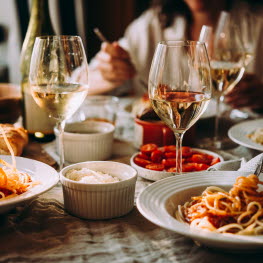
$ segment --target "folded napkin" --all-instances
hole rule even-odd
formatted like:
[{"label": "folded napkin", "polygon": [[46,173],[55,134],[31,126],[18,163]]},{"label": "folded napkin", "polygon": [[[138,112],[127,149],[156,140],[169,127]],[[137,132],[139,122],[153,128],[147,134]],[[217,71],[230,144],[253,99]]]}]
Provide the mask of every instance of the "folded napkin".
[{"label": "folded napkin", "polygon": [[219,170],[226,171],[238,171],[249,172],[254,173],[256,169],[262,160],[263,153],[262,153],[249,160],[248,162],[243,158],[236,160],[224,161],[216,164],[208,168],[208,171],[215,171]]}]

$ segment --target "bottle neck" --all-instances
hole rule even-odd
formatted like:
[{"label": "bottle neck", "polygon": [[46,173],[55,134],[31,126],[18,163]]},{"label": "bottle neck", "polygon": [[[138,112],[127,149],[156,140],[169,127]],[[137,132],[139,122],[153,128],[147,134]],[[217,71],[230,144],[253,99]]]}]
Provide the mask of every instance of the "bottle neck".
[{"label": "bottle neck", "polygon": [[48,0],[33,0],[32,5],[30,19],[28,28],[25,39],[23,45],[21,55],[21,70],[24,82],[28,82],[27,78],[29,73],[30,61],[35,40],[35,38],[39,36],[50,35],[54,35],[55,33],[53,29],[49,14],[49,9]]},{"label": "bottle neck", "polygon": [[49,13],[49,1],[47,0],[34,0],[32,1],[31,14],[29,23],[29,27],[32,24],[38,23],[40,27],[38,28],[41,28],[39,33],[42,35],[53,35],[54,33],[53,27],[51,21]]}]

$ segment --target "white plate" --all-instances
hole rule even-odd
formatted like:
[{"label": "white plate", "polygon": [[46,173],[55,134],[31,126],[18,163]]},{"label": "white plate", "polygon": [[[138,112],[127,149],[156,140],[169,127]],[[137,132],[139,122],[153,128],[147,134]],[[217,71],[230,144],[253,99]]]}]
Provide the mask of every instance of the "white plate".
[{"label": "white plate", "polygon": [[263,128],[263,119],[258,119],[256,120],[246,121],[235,125],[229,129],[228,134],[231,140],[240,145],[253,149],[261,151],[263,151],[263,145],[253,142],[249,137],[248,139],[247,135],[253,132],[258,128]]},{"label": "white plate", "polygon": [[[148,180],[155,181],[156,181],[172,176],[176,175],[175,174],[174,172],[158,171],[147,169],[137,165],[138,164],[134,163],[134,158],[140,153],[138,152],[134,154],[133,155],[130,160],[131,166],[137,170],[139,176],[140,176]],[[220,155],[211,151],[201,149],[197,148],[192,148],[192,150],[202,153],[208,154],[211,155],[216,158],[218,157],[222,163],[223,160],[224,161],[223,157]]]},{"label": "white plate", "polygon": [[[3,213],[15,207],[21,203],[28,201],[47,191],[57,184],[59,180],[58,172],[53,168],[46,164],[38,161],[26,158],[20,157],[16,157],[16,166],[18,170],[24,172],[28,173],[31,177],[33,181],[39,182],[39,184],[33,187],[24,193],[15,197],[8,199],[4,200],[0,200],[0,213]],[[11,156],[4,155],[0,155],[0,159],[1,159],[11,164],[12,163]]]},{"label": "white plate", "polygon": [[[190,229],[189,225],[178,221],[172,216],[176,210],[178,205],[190,200],[191,196],[196,195],[200,195],[205,188],[213,185],[221,187],[228,190],[231,188],[237,176],[246,176],[248,173],[232,171],[207,171],[205,172],[198,172],[194,174],[190,174],[179,175],[161,180],[152,184],[144,189],[139,195],[137,199],[137,207],[141,214],[150,221],[155,224],[166,229],[173,231],[188,237],[208,247],[212,247],[229,250],[232,252],[241,251],[251,251],[263,248],[263,236],[253,236],[227,235],[194,229]],[[261,185],[261,191],[263,190]]]}]

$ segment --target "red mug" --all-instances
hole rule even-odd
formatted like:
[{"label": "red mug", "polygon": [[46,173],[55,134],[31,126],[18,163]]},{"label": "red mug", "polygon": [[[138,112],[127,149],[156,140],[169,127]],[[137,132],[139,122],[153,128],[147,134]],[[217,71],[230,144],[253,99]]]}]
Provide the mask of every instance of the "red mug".
[{"label": "red mug", "polygon": [[146,121],[135,118],[135,127],[134,146],[137,148],[144,144],[150,143],[154,143],[160,146],[175,144],[176,143],[174,134],[172,130],[161,121]]}]

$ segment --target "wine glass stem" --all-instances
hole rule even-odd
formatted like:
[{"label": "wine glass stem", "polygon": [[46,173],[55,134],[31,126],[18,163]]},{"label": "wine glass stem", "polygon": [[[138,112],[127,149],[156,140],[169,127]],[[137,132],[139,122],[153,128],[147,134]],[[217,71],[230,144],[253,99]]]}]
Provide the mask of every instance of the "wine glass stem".
[{"label": "wine glass stem", "polygon": [[220,105],[221,99],[223,92],[224,83],[223,82],[219,82],[221,83],[218,83],[218,85],[217,89],[219,94],[217,94],[216,99],[216,108],[215,125],[214,138],[214,142],[218,142],[219,132],[219,128],[220,112]]},{"label": "wine glass stem", "polygon": [[219,125],[220,113],[220,105],[221,97],[219,94],[216,99],[216,109],[215,124],[214,139],[215,142],[219,141],[218,140]]},{"label": "wine glass stem", "polygon": [[182,173],[182,142],[184,134],[185,133],[174,133],[176,138],[176,147],[177,151],[176,158],[176,172],[180,174]]},{"label": "wine glass stem", "polygon": [[59,157],[60,158],[59,163],[59,170],[62,170],[64,165],[64,146],[63,139],[65,123],[65,120],[61,120],[63,121],[58,121],[56,125],[59,133],[58,140]]}]

